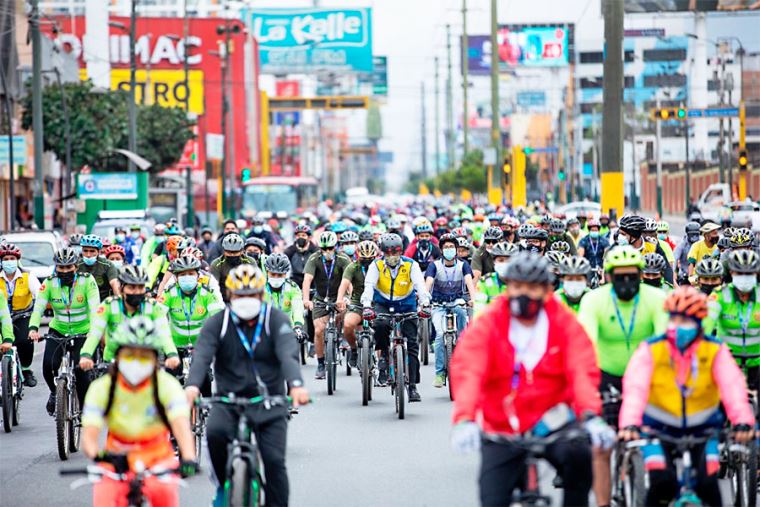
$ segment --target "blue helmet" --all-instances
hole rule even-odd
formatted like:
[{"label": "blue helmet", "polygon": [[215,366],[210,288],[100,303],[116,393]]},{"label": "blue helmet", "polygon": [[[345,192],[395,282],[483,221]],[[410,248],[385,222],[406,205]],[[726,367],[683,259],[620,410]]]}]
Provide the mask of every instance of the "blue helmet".
[{"label": "blue helmet", "polygon": [[176,223],[169,223],[166,228],[164,233],[168,236],[175,235],[181,235],[180,230]]},{"label": "blue helmet", "polygon": [[332,224],[330,230],[335,233],[337,234],[341,234],[346,231],[348,230],[348,226],[343,222],[339,221]]},{"label": "blue helmet", "polygon": [[89,247],[98,249],[102,249],[103,244],[101,238],[97,235],[91,234],[83,236],[80,240],[79,245],[82,247]]}]

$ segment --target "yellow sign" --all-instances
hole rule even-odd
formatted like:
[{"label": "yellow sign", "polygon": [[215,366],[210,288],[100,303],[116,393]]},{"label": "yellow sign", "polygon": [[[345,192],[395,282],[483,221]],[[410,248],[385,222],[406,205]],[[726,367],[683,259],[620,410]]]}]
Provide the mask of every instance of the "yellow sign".
[{"label": "yellow sign", "polygon": [[421,195],[428,195],[431,193],[430,192],[426,184],[424,183],[420,183],[419,185],[418,194]]},{"label": "yellow sign", "polygon": [[[147,71],[143,69],[137,69],[135,77],[136,84],[135,93],[136,104],[158,104],[164,107],[179,107],[184,108],[187,95],[184,70],[175,70],[163,69]],[[190,70],[188,74],[189,98],[189,111],[200,115],[204,113],[204,72],[200,70]],[[130,75],[129,69],[111,69],[111,89],[129,91]],[[80,79],[86,79],[86,69],[80,69]]]}]

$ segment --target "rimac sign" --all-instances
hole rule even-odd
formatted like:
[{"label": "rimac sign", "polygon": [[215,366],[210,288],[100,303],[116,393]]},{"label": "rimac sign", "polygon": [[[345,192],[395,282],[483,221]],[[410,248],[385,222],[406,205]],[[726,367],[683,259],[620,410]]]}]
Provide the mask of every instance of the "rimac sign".
[{"label": "rimac sign", "polygon": [[292,73],[315,72],[322,70],[369,72],[373,71],[372,52],[371,9],[245,9],[241,15],[259,44],[261,71],[265,73]]}]

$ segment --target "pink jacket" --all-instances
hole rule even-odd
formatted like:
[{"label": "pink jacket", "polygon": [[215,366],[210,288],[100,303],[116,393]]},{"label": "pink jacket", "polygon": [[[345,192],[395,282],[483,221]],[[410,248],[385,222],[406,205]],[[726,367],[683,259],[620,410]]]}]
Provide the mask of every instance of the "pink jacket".
[{"label": "pink jacket", "polygon": [[[721,344],[712,364],[712,377],[719,390],[721,401],[732,424],[747,424],[754,427],[755,418],[748,400],[746,381],[741,370],[725,344]],[[619,419],[619,427],[624,428],[628,426],[641,426],[644,412],[648,402],[653,370],[653,357],[647,342],[642,342],[629,361],[623,380],[623,399]],[[696,342],[682,355],[674,345],[669,342],[671,356],[675,361],[676,371],[688,371],[689,366]]]}]

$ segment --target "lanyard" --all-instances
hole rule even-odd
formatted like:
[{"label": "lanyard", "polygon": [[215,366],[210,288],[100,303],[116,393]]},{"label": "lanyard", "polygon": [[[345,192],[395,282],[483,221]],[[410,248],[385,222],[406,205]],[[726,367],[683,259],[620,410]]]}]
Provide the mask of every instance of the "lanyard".
[{"label": "lanyard", "polygon": [[589,238],[589,245],[591,250],[592,256],[596,259],[600,241],[598,238],[595,242],[592,238]]},{"label": "lanyard", "polygon": [[259,340],[261,334],[266,307],[263,304],[259,314],[259,318],[252,341],[250,344],[245,334],[234,321],[234,327],[244,348],[251,359],[253,359],[254,354],[254,350]]},{"label": "lanyard", "polygon": [[189,324],[191,320],[191,316],[194,314],[194,310],[196,301],[195,300],[195,296],[197,295],[197,291],[190,300],[190,305],[189,312],[185,305],[185,297],[183,297],[181,293],[181,289],[177,288],[180,292],[180,299],[182,306],[183,311],[186,320]]},{"label": "lanyard", "polygon": [[639,299],[639,293],[634,298],[634,305],[627,331],[618,305],[618,299],[614,289],[611,289],[611,295],[616,314],[617,320],[625,336],[627,349],[630,351],[630,339],[633,331]]},{"label": "lanyard", "polygon": [[323,266],[327,279],[328,285],[329,283],[333,273],[336,262],[336,259],[333,259],[331,262],[329,271],[328,272],[327,264],[324,258],[323,256],[322,260]]},{"label": "lanyard", "polygon": [[751,313],[754,305],[754,301],[747,301],[746,311],[742,314],[741,307],[741,302],[739,302],[739,308],[738,315],[743,335],[743,340],[746,340],[746,336],[749,326]]},{"label": "lanyard", "polygon": [[64,286],[60,282],[59,278],[59,283],[61,290],[61,298],[66,308],[67,312],[70,311],[71,305],[73,298],[73,294],[77,279],[78,275],[79,274],[75,274],[72,284],[69,288],[69,298],[66,302]]},{"label": "lanyard", "polygon": [[11,279],[7,279],[6,277],[6,286],[7,290],[8,300],[11,301],[15,290],[16,281],[16,277],[15,276]]}]

